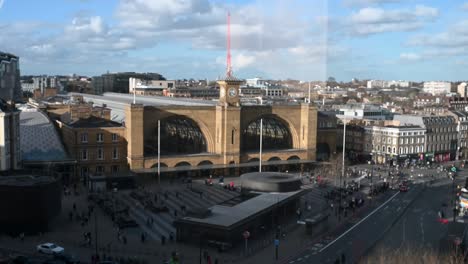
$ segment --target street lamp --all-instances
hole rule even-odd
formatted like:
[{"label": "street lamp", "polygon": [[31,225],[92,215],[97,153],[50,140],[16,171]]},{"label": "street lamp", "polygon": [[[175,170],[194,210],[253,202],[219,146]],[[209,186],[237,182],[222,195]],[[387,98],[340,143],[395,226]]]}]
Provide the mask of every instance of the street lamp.
[{"label": "street lamp", "polygon": [[371,183],[370,182],[371,187],[370,191],[370,195],[372,198],[373,183],[373,179],[374,165],[372,161],[368,161],[368,164],[371,165],[371,173],[370,177]]}]

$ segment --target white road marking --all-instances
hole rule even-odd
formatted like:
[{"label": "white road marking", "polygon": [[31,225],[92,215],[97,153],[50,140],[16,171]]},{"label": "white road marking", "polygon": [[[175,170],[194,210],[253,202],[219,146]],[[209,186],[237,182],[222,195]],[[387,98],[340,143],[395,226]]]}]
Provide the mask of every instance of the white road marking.
[{"label": "white road marking", "polygon": [[403,238],[402,236],[403,240],[402,238],[403,243],[402,244],[405,242],[406,236],[405,225],[406,227],[406,216],[403,221]]},{"label": "white road marking", "polygon": [[420,220],[420,224],[422,236],[422,240],[424,244],[425,239],[425,235],[423,225],[423,215],[421,215]]},{"label": "white road marking", "polygon": [[385,202],[373,211],[368,215],[362,219],[357,223],[354,225],[349,229],[334,240],[321,249],[319,252],[321,252],[323,251],[333,244],[344,236],[351,231],[360,224],[371,216],[392,200],[393,198],[397,196],[400,192],[399,191],[396,193]]}]

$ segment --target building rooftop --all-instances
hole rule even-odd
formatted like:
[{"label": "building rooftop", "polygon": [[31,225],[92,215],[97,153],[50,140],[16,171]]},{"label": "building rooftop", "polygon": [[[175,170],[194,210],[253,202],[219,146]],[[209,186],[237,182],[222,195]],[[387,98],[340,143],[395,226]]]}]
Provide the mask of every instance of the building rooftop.
[{"label": "building rooftop", "polygon": [[45,114],[35,109],[25,109],[20,114],[20,129],[21,153],[23,161],[58,161],[69,160],[68,156],[57,132],[53,124]]},{"label": "building rooftop", "polygon": [[[95,95],[80,93],[68,93],[70,97],[74,95],[81,95],[86,102],[92,101],[95,106],[104,105],[111,109],[111,120],[121,123],[125,121],[125,108],[133,103],[133,94],[111,93],[105,93],[102,95]],[[146,106],[214,106],[218,103],[215,101],[195,99],[185,98],[177,98],[161,96],[144,96],[138,95],[136,98],[136,103]]]},{"label": "building rooftop", "polygon": [[215,205],[209,208],[211,214],[205,218],[185,217],[180,220],[186,222],[193,222],[203,224],[208,224],[228,228],[256,214],[269,208],[292,198],[300,194],[302,190],[284,193],[261,193],[259,195],[247,200],[234,206]]},{"label": "building rooftop", "polygon": [[68,123],[67,125],[74,128],[88,128],[109,127],[122,127],[122,124],[111,120],[106,119],[93,116],[88,117],[90,118],[83,119],[79,119],[75,121]]},{"label": "building rooftop", "polygon": [[10,176],[0,177],[0,186],[31,186],[44,184],[48,184],[56,181],[56,179],[52,177],[46,176],[41,176],[39,177],[31,175],[23,175],[19,176]]}]

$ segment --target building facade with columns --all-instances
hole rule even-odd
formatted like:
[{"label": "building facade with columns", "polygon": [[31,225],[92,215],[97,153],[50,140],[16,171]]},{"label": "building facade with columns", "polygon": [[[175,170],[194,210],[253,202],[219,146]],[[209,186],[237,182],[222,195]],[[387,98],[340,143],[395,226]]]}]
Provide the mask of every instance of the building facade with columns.
[{"label": "building facade with columns", "polygon": [[239,88],[242,81],[230,76],[217,82],[220,87],[220,96],[218,101],[213,101],[152,96],[137,96],[133,102],[133,95],[115,94],[109,93],[101,96],[82,94],[85,101],[92,101],[97,107],[101,104],[111,109],[112,119],[123,122],[126,129],[127,149],[127,159],[130,169],[138,173],[156,174],[158,164],[158,120],[160,124],[159,148],[161,172],[182,175],[216,174],[223,175],[236,175],[240,173],[259,169],[260,130],[262,133],[262,170],[279,170],[300,169],[313,163],[316,157],[317,115],[317,108],[311,104],[300,103],[277,105],[240,105]]}]

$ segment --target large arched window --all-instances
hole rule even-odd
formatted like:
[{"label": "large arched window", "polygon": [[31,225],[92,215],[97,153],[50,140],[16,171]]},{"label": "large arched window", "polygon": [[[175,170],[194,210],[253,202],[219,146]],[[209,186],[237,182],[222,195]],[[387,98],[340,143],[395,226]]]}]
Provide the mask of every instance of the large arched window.
[{"label": "large arched window", "polygon": [[[207,147],[205,137],[196,123],[192,120],[183,116],[172,116],[161,120],[161,129],[160,133],[161,137],[160,142],[161,155],[193,154],[198,153],[207,152]],[[153,131],[150,139],[145,142],[145,155],[157,155],[157,125]]]},{"label": "large arched window", "polygon": [[[263,138],[262,147],[264,150],[285,149],[292,149],[292,138],[289,130],[286,124],[281,121],[273,116],[262,117],[263,121]],[[242,148],[244,151],[259,150],[260,142],[260,118],[250,123],[243,131]]]}]

